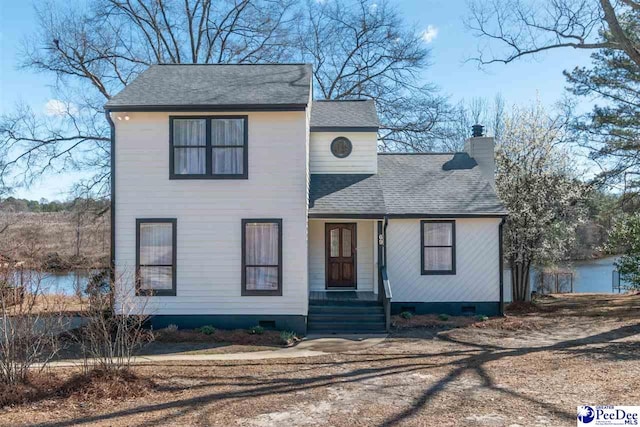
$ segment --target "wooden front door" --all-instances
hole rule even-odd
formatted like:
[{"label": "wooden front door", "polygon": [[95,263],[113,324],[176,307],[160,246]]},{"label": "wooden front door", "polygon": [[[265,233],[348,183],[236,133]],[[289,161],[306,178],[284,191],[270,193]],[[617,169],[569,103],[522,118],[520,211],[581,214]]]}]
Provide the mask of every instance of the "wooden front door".
[{"label": "wooden front door", "polygon": [[356,223],[342,223],[338,224],[328,223],[325,226],[326,261],[326,288],[356,288]]}]

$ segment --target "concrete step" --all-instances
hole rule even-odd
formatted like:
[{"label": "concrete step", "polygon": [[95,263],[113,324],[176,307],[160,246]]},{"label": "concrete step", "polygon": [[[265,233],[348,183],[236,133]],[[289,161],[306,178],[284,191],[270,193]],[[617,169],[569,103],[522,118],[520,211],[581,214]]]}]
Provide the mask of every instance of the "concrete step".
[{"label": "concrete step", "polygon": [[313,332],[320,331],[345,332],[360,331],[372,331],[385,332],[385,321],[373,322],[351,322],[343,321],[339,322],[327,321],[308,321],[308,330]]},{"label": "concrete step", "polygon": [[385,322],[384,313],[350,313],[334,312],[332,313],[309,313],[307,321],[312,322],[318,321],[323,322],[341,322],[345,321],[350,322]]},{"label": "concrete step", "polygon": [[349,306],[354,307],[358,306],[363,307],[372,307],[381,306],[380,302],[376,300],[368,301],[363,300],[347,299],[342,300],[336,299],[329,299],[325,300],[309,300],[309,307],[316,306],[320,307],[325,306]]},{"label": "concrete step", "polygon": [[332,306],[326,305],[322,306],[318,306],[311,305],[309,308],[309,314],[322,313],[345,313],[374,314],[384,314],[384,308],[381,306]]}]

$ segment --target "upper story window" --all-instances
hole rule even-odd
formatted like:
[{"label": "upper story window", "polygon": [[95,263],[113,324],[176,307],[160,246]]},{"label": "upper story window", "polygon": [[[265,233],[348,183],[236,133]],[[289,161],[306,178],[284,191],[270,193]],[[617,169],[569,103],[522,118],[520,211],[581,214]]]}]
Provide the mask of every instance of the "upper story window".
[{"label": "upper story window", "polygon": [[248,179],[248,158],[247,137],[248,131],[247,116],[211,116],[193,117],[178,116],[170,118],[170,179]]},{"label": "upper story window", "polygon": [[421,222],[421,271],[422,275],[438,274],[456,274],[456,262],[455,247],[456,243],[455,228],[455,221],[447,220],[435,220],[431,221],[425,220]]}]

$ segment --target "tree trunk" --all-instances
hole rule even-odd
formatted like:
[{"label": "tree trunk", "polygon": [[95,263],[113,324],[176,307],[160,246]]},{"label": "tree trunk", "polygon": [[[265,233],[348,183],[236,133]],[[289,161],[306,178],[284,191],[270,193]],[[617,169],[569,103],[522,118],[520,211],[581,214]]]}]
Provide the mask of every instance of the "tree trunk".
[{"label": "tree trunk", "polygon": [[512,294],[513,301],[526,301],[530,292],[530,261],[516,261],[512,259],[510,260],[511,270]]}]

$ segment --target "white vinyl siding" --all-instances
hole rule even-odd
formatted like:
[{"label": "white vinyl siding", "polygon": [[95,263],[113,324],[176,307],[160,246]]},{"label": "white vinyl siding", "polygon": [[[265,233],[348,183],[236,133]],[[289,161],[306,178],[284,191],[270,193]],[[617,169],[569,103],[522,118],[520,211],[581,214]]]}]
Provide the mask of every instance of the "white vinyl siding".
[{"label": "white vinyl siding", "polygon": [[369,220],[317,220],[313,219],[309,221],[309,282],[311,291],[318,291],[325,290],[326,263],[325,242],[325,223],[356,223],[357,244],[356,259],[357,264],[356,269],[357,291],[365,291],[370,292],[374,291],[374,253],[375,249],[373,228],[374,229],[376,222]]},{"label": "white vinyl siding", "polygon": [[[130,121],[116,121],[116,258],[117,272],[122,278],[121,289],[124,295],[133,285],[132,274],[135,269],[135,218],[177,218],[177,295],[172,297],[149,297],[145,311],[149,314],[273,314],[306,315],[308,302],[308,276],[306,246],[307,210],[307,183],[306,143],[308,131],[305,111],[295,112],[237,112],[229,115],[248,114],[249,180],[169,180],[169,115],[178,116],[182,113],[128,113]],[[282,296],[241,296],[241,239],[241,218],[282,218],[283,253]]]},{"label": "white vinyl siding", "polygon": [[387,272],[392,288],[394,302],[499,302],[499,245],[498,230],[501,219],[496,218],[477,219],[455,219],[456,251],[456,275],[421,275],[421,262],[420,219],[390,219],[387,229]]},{"label": "white vinyl siding", "polygon": [[[310,132],[310,173],[314,174],[331,173],[345,173],[372,174],[377,173],[377,132]],[[344,158],[339,158],[333,155],[331,151],[331,142],[336,138],[341,136],[348,138],[352,144],[352,151],[350,155]]]}]

